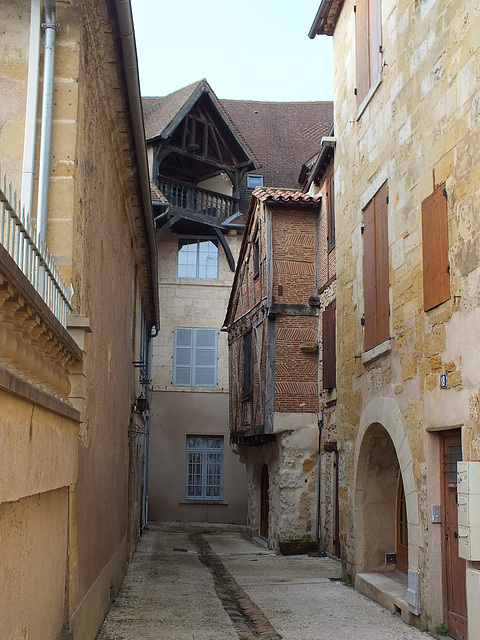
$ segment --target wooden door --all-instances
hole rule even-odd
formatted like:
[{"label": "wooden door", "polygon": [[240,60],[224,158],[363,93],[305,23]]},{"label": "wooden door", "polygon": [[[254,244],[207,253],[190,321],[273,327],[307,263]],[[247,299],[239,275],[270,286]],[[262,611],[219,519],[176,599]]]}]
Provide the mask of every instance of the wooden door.
[{"label": "wooden door", "polygon": [[404,487],[401,474],[399,474],[397,497],[397,511],[396,534],[396,549],[397,561],[396,566],[397,570],[408,573],[408,527]]},{"label": "wooden door", "polygon": [[460,430],[445,432],[442,436],[441,454],[442,458],[442,531],[443,536],[442,551],[443,578],[444,584],[444,606],[446,621],[450,635],[457,640],[467,639],[466,575],[466,561],[458,556],[458,532],[456,463],[462,459]]},{"label": "wooden door", "polygon": [[260,536],[268,541],[268,531],[269,509],[269,476],[268,467],[265,463],[262,468],[261,474],[260,493]]}]

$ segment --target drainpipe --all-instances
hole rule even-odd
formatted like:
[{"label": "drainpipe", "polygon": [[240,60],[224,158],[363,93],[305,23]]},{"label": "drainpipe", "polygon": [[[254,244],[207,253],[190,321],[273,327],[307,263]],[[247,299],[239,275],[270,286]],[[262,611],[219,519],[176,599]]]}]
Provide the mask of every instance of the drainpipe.
[{"label": "drainpipe", "polygon": [[31,12],[30,29],[28,75],[24,144],[22,175],[22,186],[21,197],[22,205],[26,212],[31,216],[32,210],[36,129],[38,98],[39,68],[40,50],[40,37],[41,9],[40,0],[31,0]]},{"label": "drainpipe", "polygon": [[320,546],[320,530],[321,508],[321,442],[323,423],[323,413],[319,412],[317,415],[318,419],[318,429],[319,433],[318,438],[318,447],[317,470],[317,507],[316,530],[316,538],[318,549]]},{"label": "drainpipe", "polygon": [[46,239],[48,204],[50,169],[51,140],[53,105],[55,50],[56,28],[57,30],[55,0],[45,0],[45,22],[41,25],[45,30],[43,86],[40,156],[39,167],[39,185],[37,215],[37,231],[38,237],[44,244]]}]

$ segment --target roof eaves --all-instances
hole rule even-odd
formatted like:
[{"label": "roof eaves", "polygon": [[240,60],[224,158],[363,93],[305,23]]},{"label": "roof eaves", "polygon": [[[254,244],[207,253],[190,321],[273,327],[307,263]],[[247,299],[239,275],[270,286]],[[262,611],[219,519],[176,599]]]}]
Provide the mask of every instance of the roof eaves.
[{"label": "roof eaves", "polygon": [[268,202],[272,203],[276,202],[289,203],[317,203],[321,201],[321,194],[315,196],[303,192],[303,191],[291,189],[282,189],[263,187],[258,187],[253,191],[252,196],[262,202]]},{"label": "roof eaves", "polygon": [[344,0],[322,0],[308,35],[309,39],[314,39],[316,35],[324,35],[333,36],[336,25]]}]

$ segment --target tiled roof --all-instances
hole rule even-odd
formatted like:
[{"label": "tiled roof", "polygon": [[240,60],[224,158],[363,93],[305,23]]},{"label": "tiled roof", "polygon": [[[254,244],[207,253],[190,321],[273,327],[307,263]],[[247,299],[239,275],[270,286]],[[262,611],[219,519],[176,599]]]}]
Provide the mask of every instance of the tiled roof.
[{"label": "tiled roof", "polygon": [[157,203],[168,204],[169,202],[167,198],[164,195],[153,182],[150,182],[150,186],[151,198],[153,204]]},{"label": "tiled roof", "polygon": [[[298,184],[297,180],[301,166],[318,151],[322,137],[328,134],[333,122],[333,102],[271,102],[236,100],[218,100],[217,104],[225,111],[240,139],[246,143],[260,165],[259,171],[264,177],[264,185],[289,188],[296,188]],[[211,92],[212,99],[217,99],[205,79],[201,80],[164,97],[148,97],[142,99],[144,113],[145,129],[147,139],[161,135],[178,115],[186,103],[202,88]]]},{"label": "tiled roof", "polygon": [[265,185],[278,187],[295,188],[299,185],[297,181],[301,165],[318,151],[322,137],[327,135],[333,122],[333,102],[271,102],[228,100],[220,100],[238,131],[248,143],[260,165],[259,173],[263,174]]},{"label": "tiled roof", "polygon": [[320,202],[321,198],[321,195],[313,196],[298,190],[292,189],[286,189],[258,187],[253,191],[252,196],[263,202],[269,201],[286,202]]},{"label": "tiled roof", "polygon": [[204,81],[202,79],[164,97],[147,97],[142,99],[145,127],[145,134],[147,139],[160,135],[176,116],[184,105],[192,96]]}]

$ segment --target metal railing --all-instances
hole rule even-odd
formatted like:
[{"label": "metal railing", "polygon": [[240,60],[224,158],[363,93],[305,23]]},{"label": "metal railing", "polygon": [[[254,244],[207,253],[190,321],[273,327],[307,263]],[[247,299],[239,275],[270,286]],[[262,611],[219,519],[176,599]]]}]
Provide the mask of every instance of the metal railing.
[{"label": "metal railing", "polygon": [[235,213],[235,204],[239,201],[236,198],[198,187],[177,181],[160,178],[158,186],[160,190],[165,196],[171,205],[196,213],[202,214],[224,220]]},{"label": "metal railing", "polygon": [[29,214],[22,209],[15,190],[12,194],[12,186],[10,182],[7,187],[6,175],[4,173],[0,191],[0,242],[27,278],[62,325],[66,328],[67,316],[72,311],[71,302],[73,294],[72,284],[68,289],[63,282],[52,257],[42,243],[38,241],[36,230],[30,219]]}]

